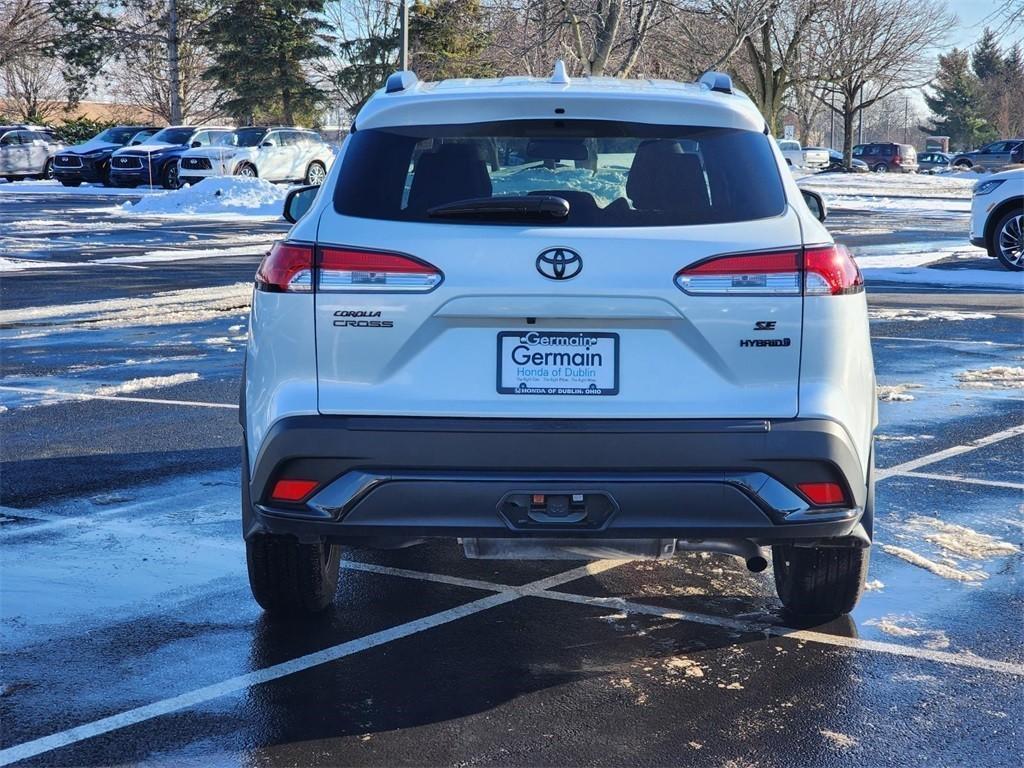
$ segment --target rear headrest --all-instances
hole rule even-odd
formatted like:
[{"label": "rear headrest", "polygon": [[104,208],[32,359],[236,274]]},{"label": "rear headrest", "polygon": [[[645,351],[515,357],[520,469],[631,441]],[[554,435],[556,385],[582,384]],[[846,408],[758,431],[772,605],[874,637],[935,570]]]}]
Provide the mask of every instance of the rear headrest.
[{"label": "rear headrest", "polygon": [[637,151],[627,180],[626,191],[636,210],[704,211],[710,206],[707,185],[699,155],[684,152],[676,141],[657,140],[641,144]]},{"label": "rear headrest", "polygon": [[417,161],[409,194],[407,208],[417,213],[421,213],[435,206],[469,198],[491,196],[492,188],[486,165],[476,145],[464,144],[443,144],[435,150],[422,154]]}]

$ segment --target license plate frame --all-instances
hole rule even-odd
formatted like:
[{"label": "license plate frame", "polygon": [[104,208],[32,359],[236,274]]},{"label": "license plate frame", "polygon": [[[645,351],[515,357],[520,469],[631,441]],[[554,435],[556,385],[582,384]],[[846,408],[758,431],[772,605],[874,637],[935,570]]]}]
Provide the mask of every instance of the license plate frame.
[{"label": "license plate frame", "polygon": [[[608,332],[526,330],[522,331],[500,331],[497,336],[496,388],[499,394],[512,395],[584,396],[614,396],[619,394],[620,380],[620,334]],[[517,347],[538,351],[547,349],[556,354],[567,354],[579,363],[540,365],[517,362],[513,356]],[[504,375],[506,363],[511,367],[528,365],[538,373],[530,377]],[[592,376],[585,372],[592,368],[593,353],[601,356],[599,366]],[[605,357],[610,350],[612,356],[610,375]],[[564,340],[563,344],[545,344],[544,340]],[[546,369],[548,374],[540,375],[540,371]],[[571,369],[570,373],[564,372],[565,367]],[[520,357],[528,352],[519,351]],[[549,380],[549,384],[543,384],[545,378]],[[519,381],[510,386],[509,381]],[[505,339],[512,339],[511,346]],[[560,369],[557,373],[550,369]],[[525,379],[532,380],[528,385]]]}]

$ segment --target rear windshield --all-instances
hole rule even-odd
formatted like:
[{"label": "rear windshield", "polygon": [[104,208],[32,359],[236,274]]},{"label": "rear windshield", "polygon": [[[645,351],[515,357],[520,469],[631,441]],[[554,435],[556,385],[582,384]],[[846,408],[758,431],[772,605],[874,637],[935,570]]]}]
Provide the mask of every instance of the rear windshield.
[{"label": "rear windshield", "polygon": [[397,221],[476,223],[480,221],[431,218],[430,209],[461,200],[507,196],[555,195],[569,202],[569,217],[544,223],[550,226],[668,226],[747,221],[780,215],[786,206],[782,183],[768,136],[758,132],[718,127],[670,126],[603,121],[563,120],[524,120],[460,125],[439,125],[360,130],[350,136],[334,197],[335,209],[343,215]]}]

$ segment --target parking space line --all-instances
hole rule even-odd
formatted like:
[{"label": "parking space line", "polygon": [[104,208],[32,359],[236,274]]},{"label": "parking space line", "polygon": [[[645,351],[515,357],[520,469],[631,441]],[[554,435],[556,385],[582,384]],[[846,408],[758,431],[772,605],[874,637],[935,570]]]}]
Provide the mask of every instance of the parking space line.
[{"label": "parking space line", "polygon": [[119,401],[182,406],[201,407],[238,410],[238,404],[211,403],[207,402],[124,396],[102,395],[87,393],[80,393],[51,390],[43,390],[35,388],[0,385],[0,391],[7,391],[31,394],[39,396],[55,396],[75,398],[87,400]]},{"label": "parking space line", "polygon": [[802,630],[781,626],[658,607],[614,598],[591,597],[569,593],[550,591],[542,591],[533,596],[560,601],[608,608],[630,613],[636,613],[701,624],[750,633],[755,633],[859,650],[873,651],[958,666],[978,669],[1016,676],[1024,678],[1024,664],[1005,662],[980,657],[967,653],[960,654],[883,642],[846,637],[808,630]]},{"label": "parking space line", "polygon": [[1024,434],[1024,424],[1021,424],[977,439],[965,444],[948,448],[887,468],[878,468],[877,480],[884,479],[891,476],[904,474],[945,459],[964,454],[989,445]]},{"label": "parking space line", "polygon": [[1000,481],[981,479],[959,475],[952,475],[924,472],[911,471],[907,472],[903,472],[898,476],[920,478],[961,483],[972,484],[1000,488],[1024,490],[1024,483],[1020,483],[1008,481]]},{"label": "parking space line", "polygon": [[192,707],[196,705],[347,657],[478,613],[589,575],[599,573],[627,562],[622,560],[606,560],[593,562],[516,588],[502,589],[496,593],[449,609],[274,665],[238,676],[56,733],[0,750],[0,766],[4,766],[86,740],[107,733]]}]

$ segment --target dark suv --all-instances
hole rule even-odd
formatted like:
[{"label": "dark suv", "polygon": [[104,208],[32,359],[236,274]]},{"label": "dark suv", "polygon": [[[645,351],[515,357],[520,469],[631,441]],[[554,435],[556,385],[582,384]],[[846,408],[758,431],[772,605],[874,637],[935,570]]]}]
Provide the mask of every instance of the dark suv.
[{"label": "dark suv", "polygon": [[110,158],[114,151],[129,144],[134,139],[137,144],[158,130],[153,126],[115,126],[105,130],[83,143],[64,149],[55,156],[53,166],[55,177],[65,186],[77,187],[84,182],[98,182],[109,187]]},{"label": "dark suv", "polygon": [[187,149],[210,146],[222,136],[231,132],[231,128],[217,127],[170,126],[159,131],[148,138],[144,144],[116,150],[110,159],[110,177],[113,184],[119,187],[135,187],[141,185],[160,185],[167,189],[175,189],[180,186],[178,160]]},{"label": "dark suv", "polygon": [[853,147],[853,157],[862,160],[873,172],[902,172],[909,173],[918,171],[917,153],[913,146],[888,142],[880,142],[857,145]]}]

